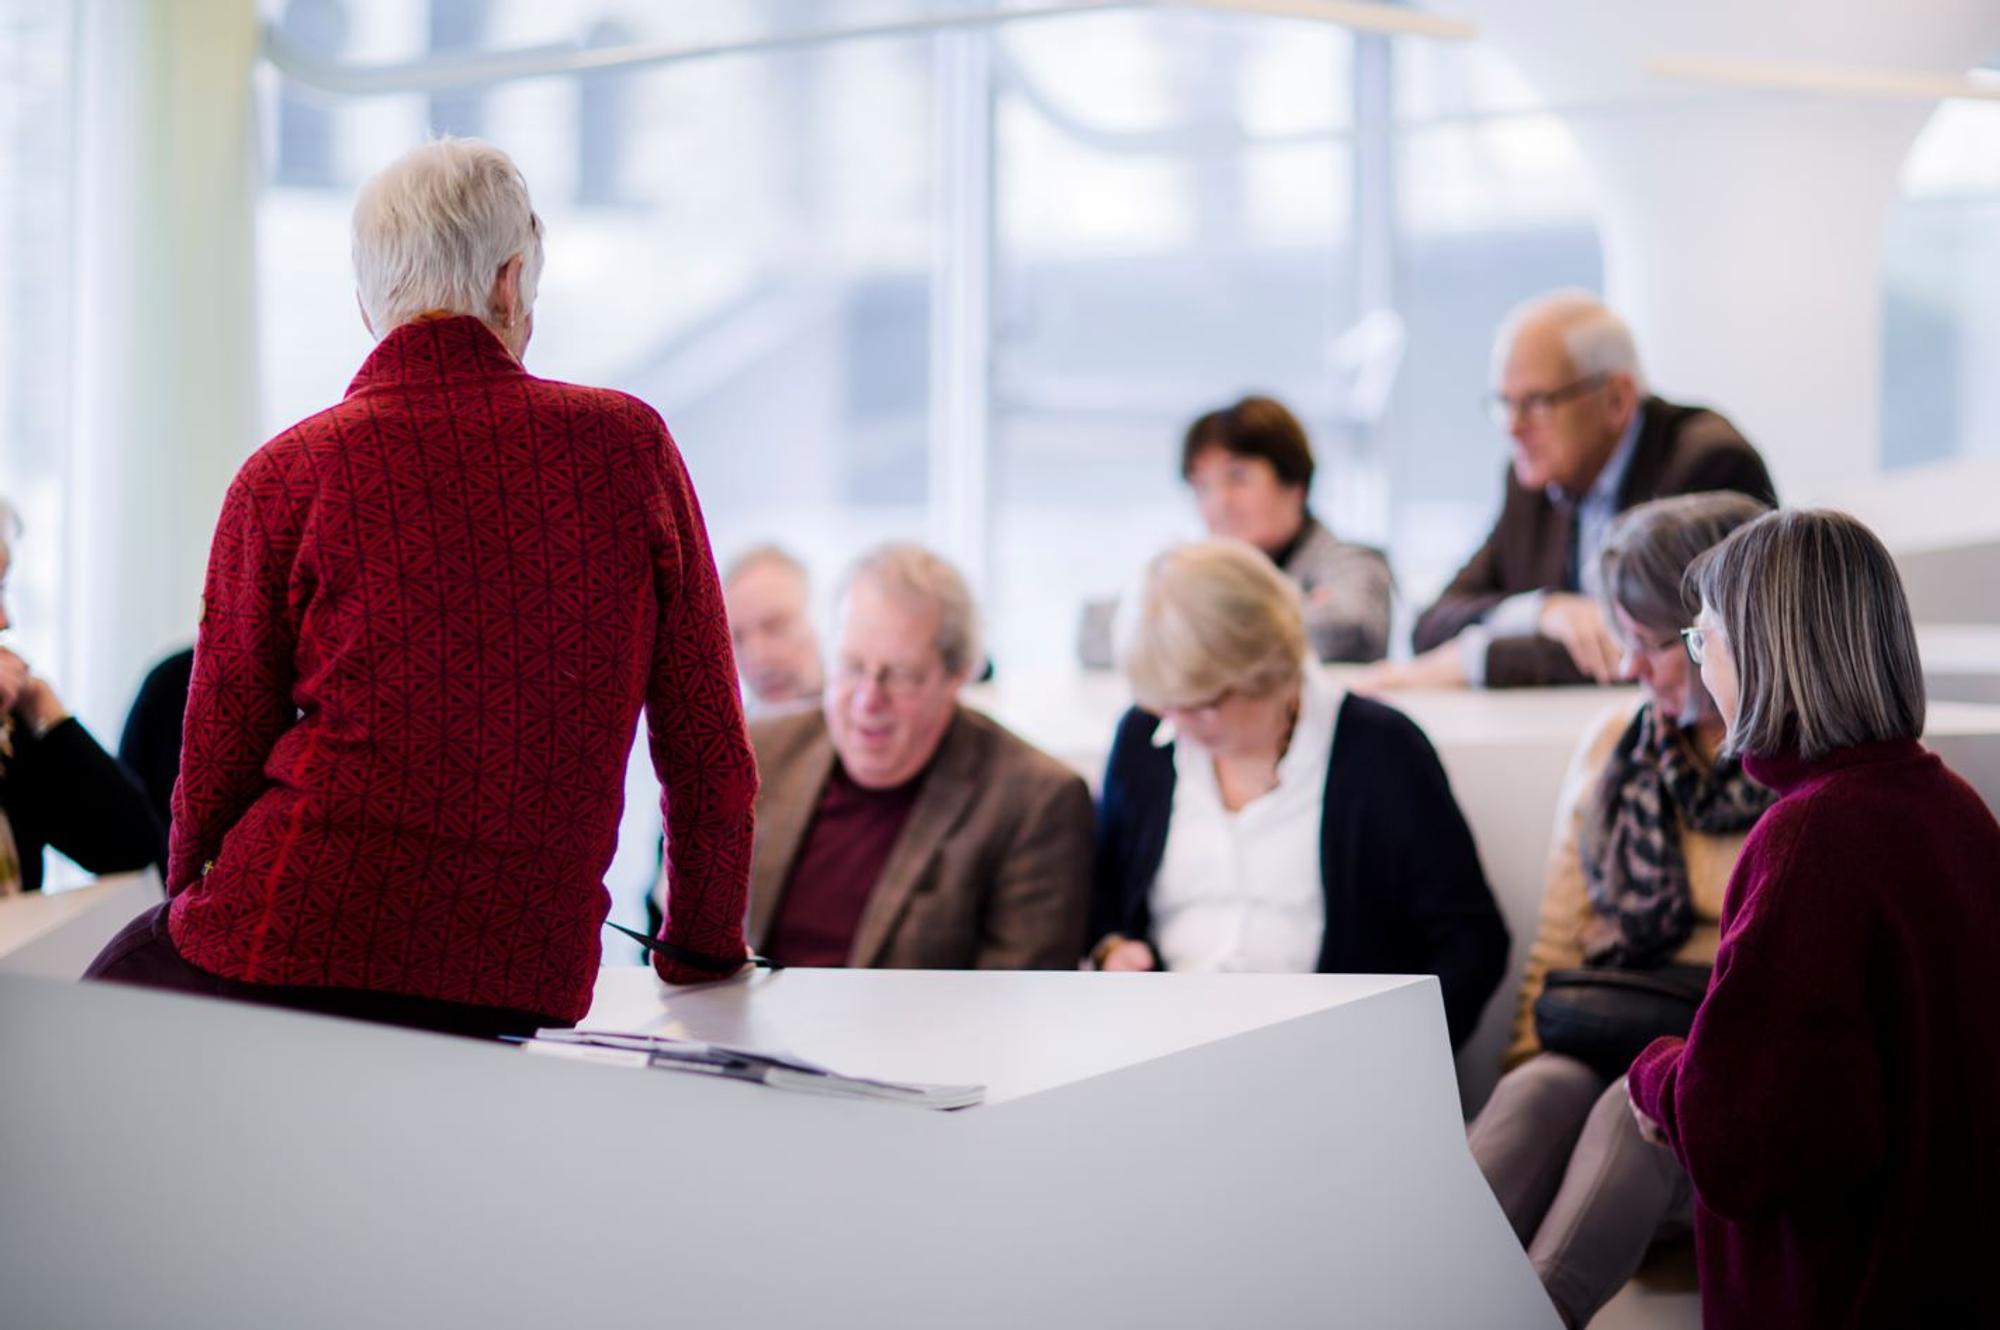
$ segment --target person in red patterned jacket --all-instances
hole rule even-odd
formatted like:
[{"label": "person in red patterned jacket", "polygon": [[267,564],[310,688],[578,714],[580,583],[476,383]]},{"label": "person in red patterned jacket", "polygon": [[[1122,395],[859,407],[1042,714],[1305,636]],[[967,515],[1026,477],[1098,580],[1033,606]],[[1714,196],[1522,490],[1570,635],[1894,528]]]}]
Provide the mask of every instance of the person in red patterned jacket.
[{"label": "person in red patterned jacket", "polygon": [[701,512],[677,448],[657,413],[627,394],[537,379],[522,367],[543,246],[524,180],[504,152],[474,140],[443,139],[412,151],[363,185],[354,212],[353,251],[362,316],[379,341],[340,403],[283,432],[250,457],[229,489],[211,551],[173,813],[167,904],[133,922],[93,963],[89,977],[212,993],[435,1029],[490,1035],[572,1024],[589,1008],[609,899],[602,878],[615,850],[627,754],[642,705],[670,837],[669,906],[661,937],[685,958],[657,963],[672,983],[716,978],[740,967],[757,776],[745,730],[724,605]]}]

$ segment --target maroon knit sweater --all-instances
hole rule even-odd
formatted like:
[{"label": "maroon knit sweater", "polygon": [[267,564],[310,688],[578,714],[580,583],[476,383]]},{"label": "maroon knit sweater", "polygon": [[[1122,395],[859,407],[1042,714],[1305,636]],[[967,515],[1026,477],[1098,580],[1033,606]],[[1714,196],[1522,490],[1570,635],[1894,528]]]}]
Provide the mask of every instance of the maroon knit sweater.
[{"label": "maroon knit sweater", "polygon": [[[615,850],[627,756],[642,705],[671,844],[668,940],[709,953],[740,956],[756,785],[721,596],[701,514],[678,452],[656,412],[629,396],[529,376],[481,322],[461,316],[405,324],[381,340],[339,404],[273,439],[246,461],[227,494],[211,552],[174,811],[168,882],[173,942],[191,964],[248,983],[374,990],[531,1013],[571,1024],[589,1007],[608,902],[602,878]],[[705,977],[668,967],[669,980]]]},{"label": "maroon knit sweater", "polygon": [[2000,1245],[2000,969],[2000,828],[1974,791],[1914,741],[1842,749],[1816,763],[1751,758],[1745,770],[1782,795],[1749,836],[1729,887],[1713,981],[1687,1039],[1660,1039],[1639,1056],[1628,1081],[1634,1103],[1661,1124],[1694,1183],[1704,1325],[1718,1327],[2000,1326],[2000,1289],[1986,1263]]}]

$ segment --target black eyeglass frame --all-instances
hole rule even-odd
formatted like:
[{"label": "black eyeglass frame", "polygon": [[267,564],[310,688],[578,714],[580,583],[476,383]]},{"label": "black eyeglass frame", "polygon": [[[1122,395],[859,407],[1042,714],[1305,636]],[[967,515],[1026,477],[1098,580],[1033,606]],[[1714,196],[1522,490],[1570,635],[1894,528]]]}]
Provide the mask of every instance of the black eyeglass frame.
[{"label": "black eyeglass frame", "polygon": [[1516,413],[1529,420],[1545,419],[1557,406],[1602,387],[1609,379],[1609,374],[1600,372],[1581,377],[1564,386],[1544,392],[1525,393],[1518,399],[1510,399],[1498,391],[1487,394],[1485,401],[1486,410],[1495,423],[1504,428],[1510,425]]}]

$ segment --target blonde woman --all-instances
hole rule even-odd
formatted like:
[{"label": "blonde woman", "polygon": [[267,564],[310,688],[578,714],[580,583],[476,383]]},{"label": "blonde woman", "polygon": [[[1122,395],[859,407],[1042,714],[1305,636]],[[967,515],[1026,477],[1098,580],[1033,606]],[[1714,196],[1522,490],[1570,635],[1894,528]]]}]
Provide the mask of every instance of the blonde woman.
[{"label": "blonde woman", "polygon": [[1337,690],[1312,661],[1298,591],[1261,553],[1245,543],[1213,541],[1171,549],[1151,563],[1119,656],[1139,704],[1121,720],[1103,785],[1093,911],[1094,960],[1105,970],[1427,973],[1440,977],[1453,1047],[1468,1038],[1504,967],[1509,942],[1468,830],[1435,753],[1417,726],[1391,707]]}]

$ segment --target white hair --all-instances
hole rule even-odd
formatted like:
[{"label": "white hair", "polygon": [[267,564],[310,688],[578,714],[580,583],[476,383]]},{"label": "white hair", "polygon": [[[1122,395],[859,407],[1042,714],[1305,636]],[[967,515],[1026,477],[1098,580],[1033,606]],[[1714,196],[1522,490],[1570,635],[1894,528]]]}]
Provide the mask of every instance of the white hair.
[{"label": "white hair", "polygon": [[1550,323],[1558,333],[1578,379],[1611,374],[1629,375],[1641,395],[1648,391],[1634,337],[1627,323],[1592,293],[1579,289],[1564,289],[1531,298],[1514,307],[1503,320],[1496,335],[1492,356],[1494,382],[1498,382],[1504,360],[1522,329],[1530,323]]},{"label": "white hair", "polygon": [[491,290],[499,270],[517,255],[523,259],[520,282],[522,306],[532,307],[543,259],[542,230],[520,171],[505,152],[480,140],[445,137],[411,150],[364,182],[357,196],[352,220],[352,254],[360,301],[377,337],[419,315],[434,310],[489,319]]},{"label": "white hair", "polygon": [[959,571],[944,558],[915,543],[888,543],[863,554],[843,575],[838,592],[839,612],[844,619],[853,586],[865,580],[899,604],[921,611],[935,611],[938,617],[936,648],[947,675],[975,677],[985,665],[978,618],[970,590]]}]

